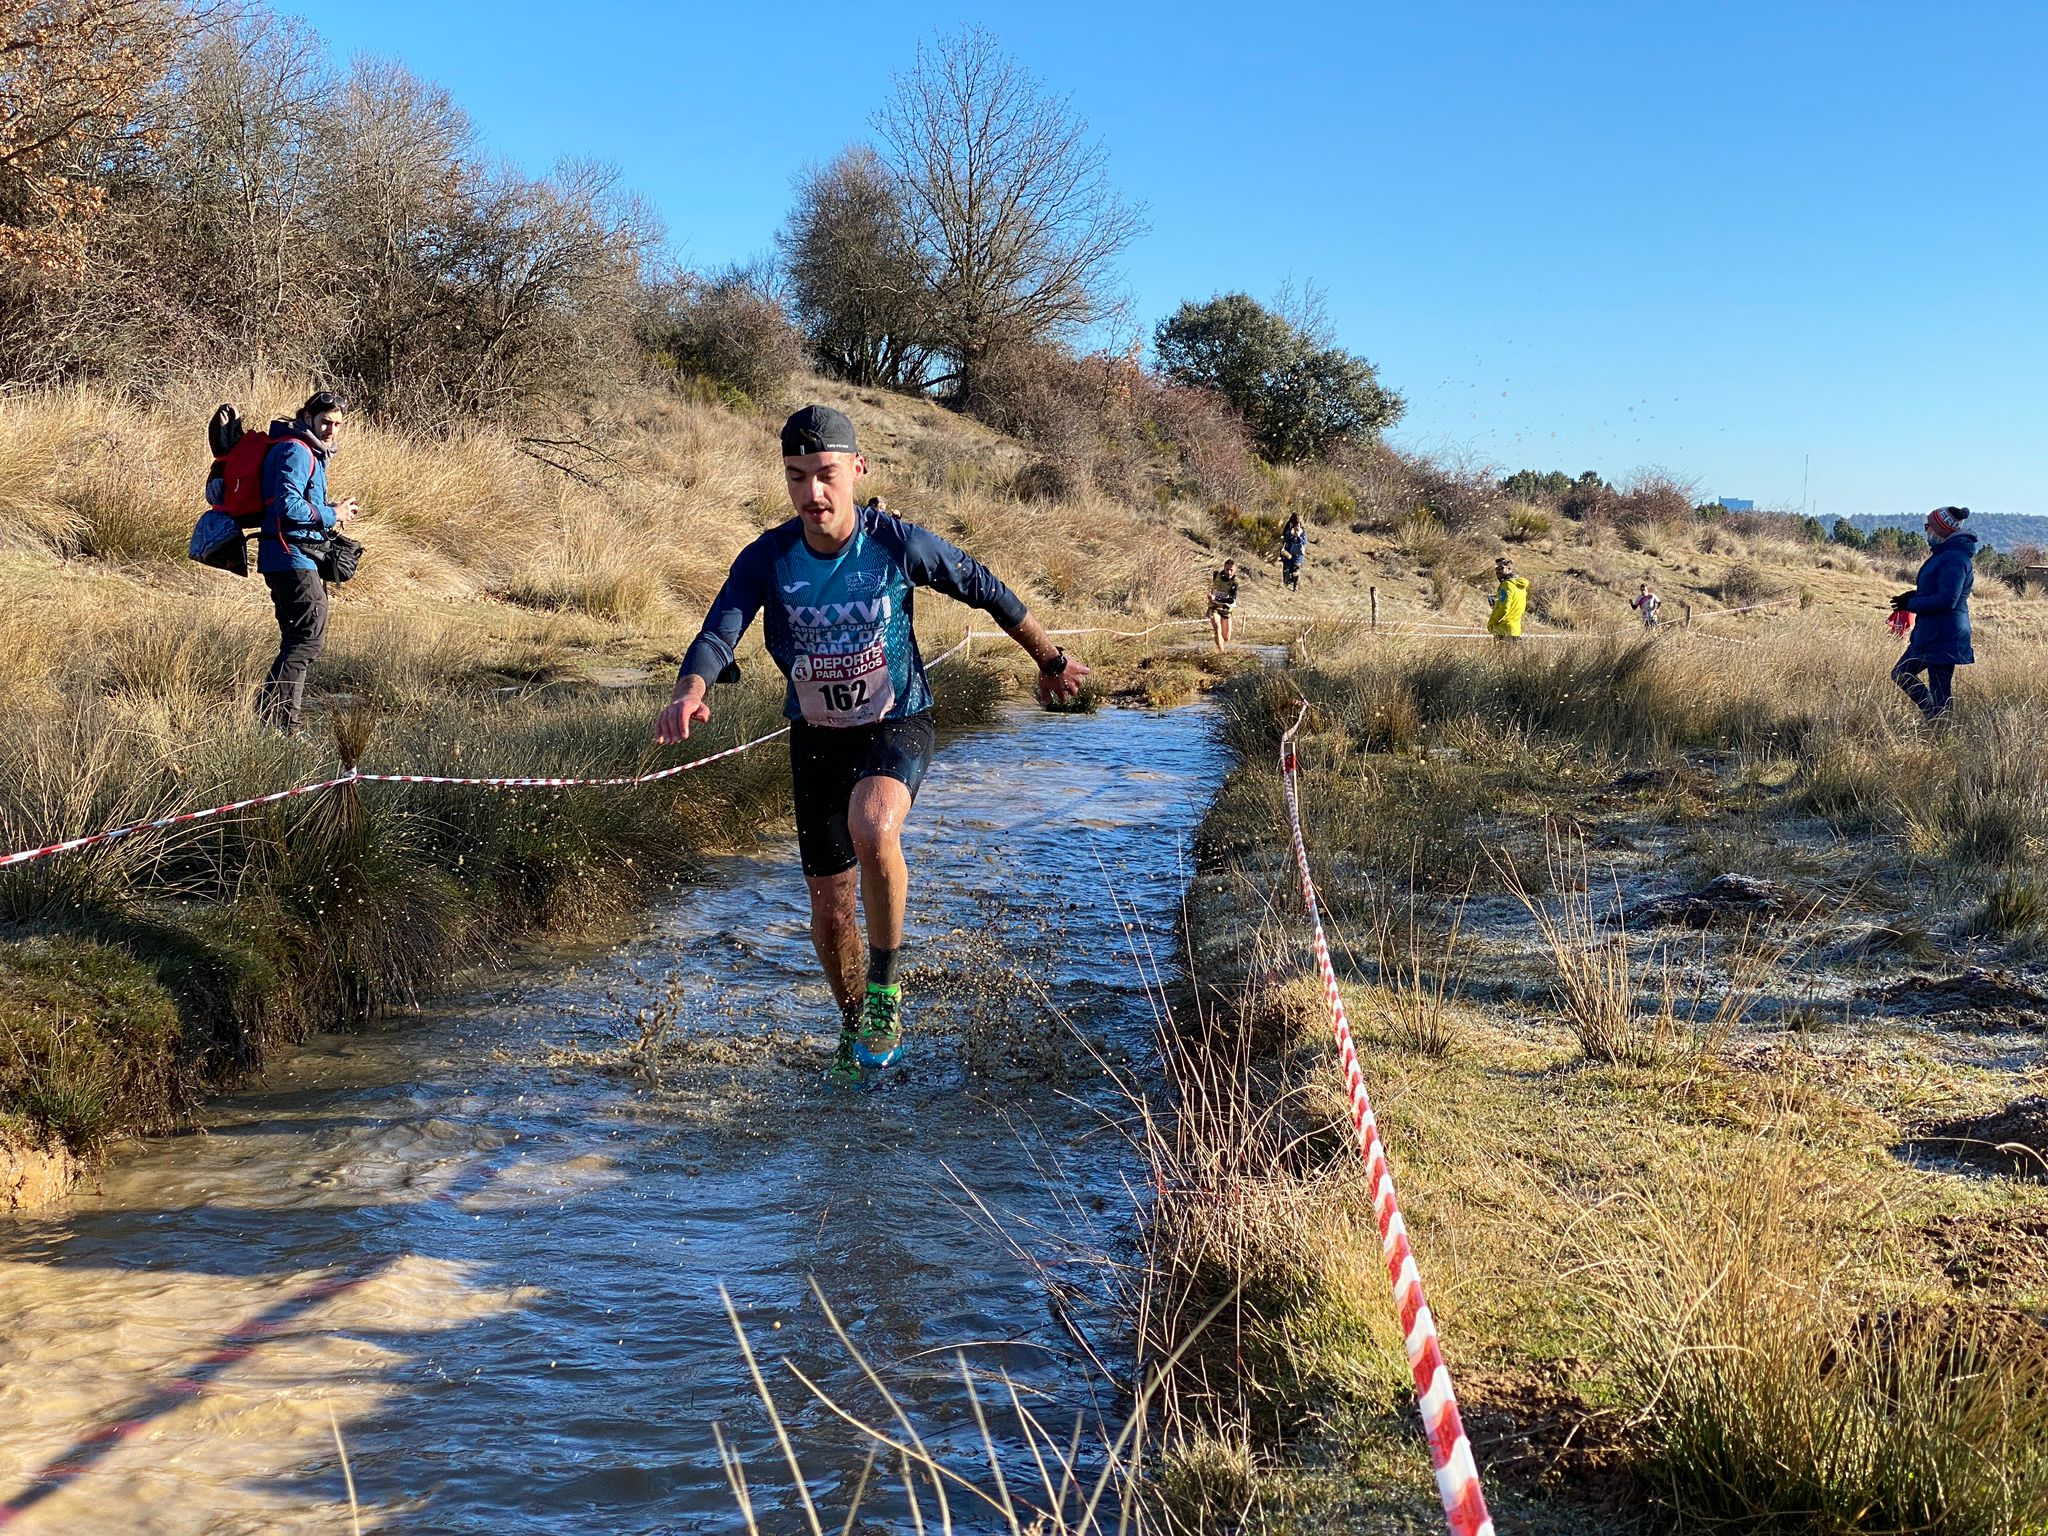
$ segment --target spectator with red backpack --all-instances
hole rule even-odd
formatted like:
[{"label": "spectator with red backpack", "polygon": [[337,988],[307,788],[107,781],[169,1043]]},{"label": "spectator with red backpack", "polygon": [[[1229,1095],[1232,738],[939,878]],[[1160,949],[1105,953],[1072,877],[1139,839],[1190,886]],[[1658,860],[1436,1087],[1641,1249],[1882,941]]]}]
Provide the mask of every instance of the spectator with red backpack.
[{"label": "spectator with red backpack", "polygon": [[325,463],[337,447],[346,406],[336,394],[317,390],[290,420],[275,419],[266,433],[245,431],[233,406],[221,406],[209,423],[209,438],[215,457],[206,488],[208,507],[191,536],[190,555],[199,562],[246,577],[248,539],[257,543],[257,568],[269,589],[280,632],[280,648],[256,700],[259,715],[289,733],[297,729],[306,676],[323,645],[328,609],[326,583],[350,580],[360,559],[361,545],[338,532],[358,513],[355,499],[328,500]]},{"label": "spectator with red backpack", "polygon": [[332,535],[351,521],[358,508],[353,497],[334,504],[327,497],[326,466],[339,441],[346,406],[335,394],[320,390],[309,397],[291,421],[272,421],[260,468],[262,518],[257,545],[257,569],[268,586],[280,632],[280,648],[256,701],[259,714],[288,733],[297,729],[307,674],[322,650],[328,615],[328,600],[320,559],[328,550]]}]

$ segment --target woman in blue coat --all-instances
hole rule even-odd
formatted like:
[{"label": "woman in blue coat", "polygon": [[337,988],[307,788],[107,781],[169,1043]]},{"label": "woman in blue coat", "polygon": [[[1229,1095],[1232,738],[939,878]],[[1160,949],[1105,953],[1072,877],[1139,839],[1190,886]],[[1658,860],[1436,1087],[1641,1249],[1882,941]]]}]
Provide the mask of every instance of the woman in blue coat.
[{"label": "woman in blue coat", "polygon": [[1894,681],[1930,721],[1944,720],[1949,714],[1954,668],[1974,662],[1968,601],[1974,582],[1973,558],[1979,539],[1960,528],[1969,515],[1968,508],[1940,507],[1929,514],[1924,525],[1931,549],[1917,576],[1914,590],[1894,597],[1892,608],[1915,615],[1906,651],[1891,673]]}]

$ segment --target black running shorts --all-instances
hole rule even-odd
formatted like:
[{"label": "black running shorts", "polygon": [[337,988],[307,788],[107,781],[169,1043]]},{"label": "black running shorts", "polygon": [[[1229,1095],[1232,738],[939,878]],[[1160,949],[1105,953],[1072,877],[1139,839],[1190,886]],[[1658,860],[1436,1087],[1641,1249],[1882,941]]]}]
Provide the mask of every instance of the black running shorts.
[{"label": "black running shorts", "polygon": [[793,797],[802,869],[808,877],[829,877],[855,867],[857,859],[848,824],[850,797],[857,782],[868,777],[886,776],[904,783],[914,799],[930,763],[935,742],[931,715],[924,713],[852,728],[818,727],[799,720],[791,724],[790,741]]}]

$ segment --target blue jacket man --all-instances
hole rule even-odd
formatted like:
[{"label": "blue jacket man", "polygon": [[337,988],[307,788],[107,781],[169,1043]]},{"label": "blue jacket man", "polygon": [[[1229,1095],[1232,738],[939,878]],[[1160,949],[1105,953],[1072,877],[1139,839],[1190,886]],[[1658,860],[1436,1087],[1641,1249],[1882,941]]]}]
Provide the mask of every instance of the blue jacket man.
[{"label": "blue jacket man", "polygon": [[1897,684],[1930,721],[1945,719],[1949,713],[1954,667],[1974,663],[1968,599],[1974,584],[1974,556],[1979,540],[1974,534],[1960,531],[1970,509],[1944,506],[1929,513],[1924,526],[1932,549],[1917,574],[1915,589],[1893,598],[1893,609],[1915,615],[1906,650],[1891,674]]},{"label": "blue jacket man", "polygon": [[296,570],[313,571],[318,568],[310,550],[317,550],[337,525],[338,514],[327,498],[326,466],[333,435],[324,441],[305,420],[273,420],[268,432],[273,442],[265,454],[260,479],[263,513],[258,550],[258,572],[266,574]]},{"label": "blue jacket man", "polygon": [[280,648],[257,698],[257,713],[287,733],[297,730],[307,673],[323,647],[328,614],[327,594],[313,555],[326,538],[351,520],[357,508],[353,499],[329,503],[325,468],[340,439],[346,405],[333,394],[321,390],[310,397],[291,421],[273,421],[260,478],[263,512],[256,565],[269,590],[280,631]]}]

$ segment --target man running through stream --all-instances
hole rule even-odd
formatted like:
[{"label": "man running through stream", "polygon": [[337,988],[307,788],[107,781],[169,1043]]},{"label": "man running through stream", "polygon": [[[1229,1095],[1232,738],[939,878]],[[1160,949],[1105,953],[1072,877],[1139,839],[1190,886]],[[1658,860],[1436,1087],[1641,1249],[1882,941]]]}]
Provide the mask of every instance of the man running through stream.
[{"label": "man running through stream", "polygon": [[[855,491],[866,466],[847,416],[814,404],[791,415],[781,433],[787,491],[798,515],[764,533],[739,554],[680,670],[675,694],[656,725],[656,741],[673,745],[710,717],[706,693],[733,665],[735,648],[757,612],[765,610],[765,646],[784,675],[799,855],[810,897],[813,941],[843,1020],[829,1078],[848,1087],[901,1058],[904,1002],[898,970],[909,879],[900,834],[933,753],[932,698],[912,627],[913,589],[925,585],[989,614],[1037,663],[1040,701],[1075,697],[1089,668],[1067,657],[1009,588],[982,564],[929,531],[859,501]],[[868,928],[864,989],[856,892]]]}]

